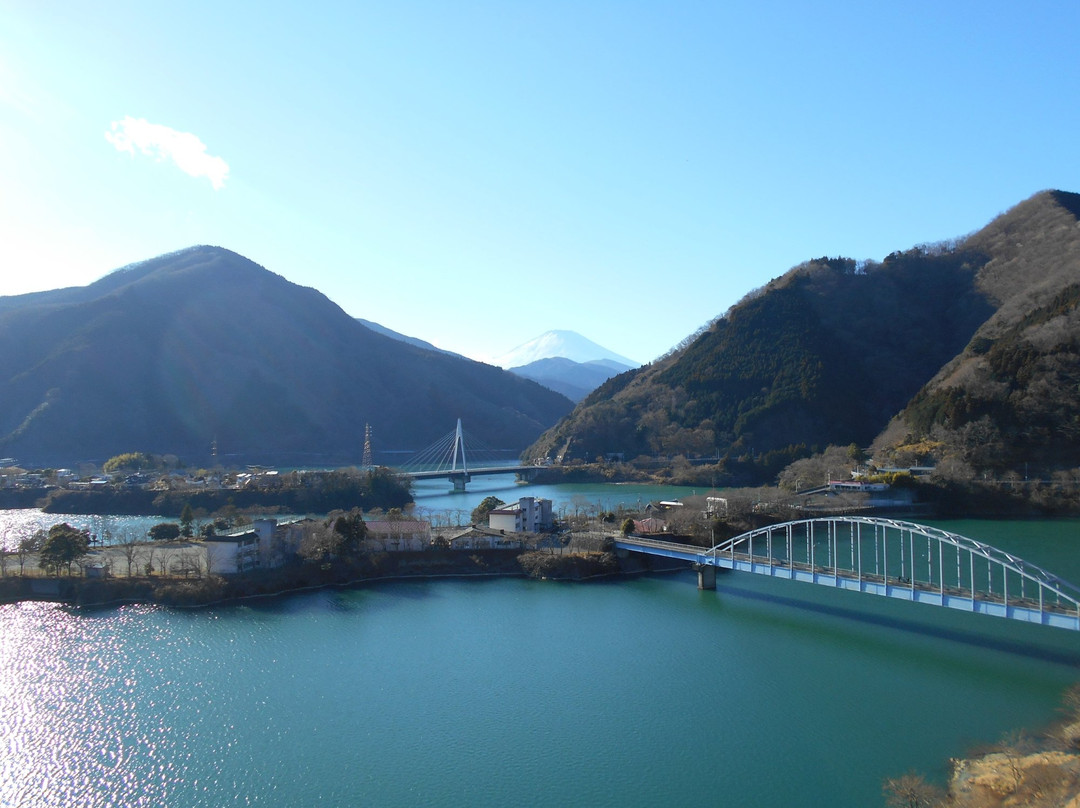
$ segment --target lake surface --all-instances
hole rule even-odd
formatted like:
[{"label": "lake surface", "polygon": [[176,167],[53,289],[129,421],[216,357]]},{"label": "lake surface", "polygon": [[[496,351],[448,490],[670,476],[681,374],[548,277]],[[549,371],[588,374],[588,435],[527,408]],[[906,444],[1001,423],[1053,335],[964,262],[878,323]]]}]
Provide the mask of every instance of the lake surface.
[{"label": "lake surface", "polygon": [[697,494],[704,495],[713,491],[704,487],[664,486],[632,483],[622,484],[522,484],[517,482],[514,474],[505,475],[473,476],[466,492],[454,492],[448,480],[418,480],[413,482],[414,509],[422,516],[429,514],[447,516],[461,524],[467,524],[472,510],[487,496],[495,496],[507,503],[515,502],[522,496],[551,499],[555,516],[561,518],[574,515],[593,515],[602,511],[616,511],[620,508],[641,509],[651,502],[676,499]]},{"label": "lake surface", "polygon": [[[699,592],[689,572],[601,583],[563,584],[512,579],[398,582],[192,611],[137,606],[86,612],[40,603],[0,607],[0,802],[4,806],[430,806],[719,804],[737,806],[881,806],[881,780],[916,769],[943,781],[948,759],[1053,719],[1061,691],[1080,677],[1080,634],[747,575],[721,575],[717,592]],[[999,545],[1072,580],[1080,579],[1079,521],[949,522],[941,526]]]}]

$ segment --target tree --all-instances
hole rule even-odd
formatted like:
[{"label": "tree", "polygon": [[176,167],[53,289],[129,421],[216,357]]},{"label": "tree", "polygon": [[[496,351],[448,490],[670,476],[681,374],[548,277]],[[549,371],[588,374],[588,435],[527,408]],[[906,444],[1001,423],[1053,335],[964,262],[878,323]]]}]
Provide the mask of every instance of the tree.
[{"label": "tree", "polygon": [[148,534],[151,540],[160,542],[163,541],[172,541],[179,537],[181,532],[179,524],[168,522],[164,522],[154,525],[149,529]]},{"label": "tree", "polygon": [[199,556],[191,553],[184,553],[170,565],[169,571],[176,575],[181,575],[185,577],[201,577],[203,568],[202,562]]},{"label": "tree", "polygon": [[944,795],[940,789],[929,783],[921,776],[915,773],[909,773],[897,778],[890,778],[885,781],[883,789],[885,793],[886,803],[891,808],[931,808],[943,803]]},{"label": "tree", "polygon": [[120,546],[127,564],[127,576],[131,577],[133,569],[139,549],[139,545],[133,532],[127,530],[119,542]]},{"label": "tree", "polygon": [[38,530],[31,536],[21,539],[18,544],[15,553],[17,561],[19,565],[19,572],[20,576],[24,574],[25,565],[32,554],[40,552],[44,544],[46,536],[44,531]]},{"label": "tree", "polygon": [[318,523],[304,527],[298,551],[299,555],[306,560],[312,562],[325,562],[336,555],[342,539],[341,535],[328,523]]},{"label": "tree", "polygon": [[486,521],[490,511],[498,508],[504,504],[503,501],[494,496],[488,496],[471,512],[471,520],[473,524],[478,524]]},{"label": "tree", "polygon": [[192,526],[194,519],[194,514],[192,509],[190,503],[185,503],[180,519],[181,530],[181,534],[186,537],[190,538],[194,532]]},{"label": "tree", "polygon": [[158,548],[152,543],[145,546],[145,551],[142,556],[145,560],[144,570],[146,575],[152,575],[155,569],[155,555]]},{"label": "tree", "polygon": [[103,472],[108,473],[123,470],[137,471],[154,467],[153,459],[149,455],[139,452],[129,452],[109,458],[103,465]]},{"label": "tree", "polygon": [[347,513],[339,516],[334,520],[333,531],[341,537],[337,552],[346,555],[354,555],[359,552],[361,543],[368,531],[362,517],[362,513],[359,508],[355,508]]},{"label": "tree", "polygon": [[823,453],[795,461],[780,472],[778,479],[778,485],[786,490],[798,492],[819,487],[832,479],[847,479],[855,464],[850,454],[850,447],[844,448],[829,445]]},{"label": "tree", "polygon": [[61,567],[65,568],[70,576],[71,565],[87,555],[89,551],[89,535],[88,530],[79,530],[66,523],[59,523],[51,527],[40,552],[40,566],[46,570],[50,570],[58,574]]},{"label": "tree", "polygon": [[633,532],[634,528],[634,520],[631,518],[627,518],[623,523],[621,527],[621,532],[625,535],[629,535]]}]

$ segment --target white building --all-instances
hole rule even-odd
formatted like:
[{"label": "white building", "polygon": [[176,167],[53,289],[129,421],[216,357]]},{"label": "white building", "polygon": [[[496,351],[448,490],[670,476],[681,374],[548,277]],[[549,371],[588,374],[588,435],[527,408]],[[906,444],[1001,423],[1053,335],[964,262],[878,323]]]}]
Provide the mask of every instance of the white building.
[{"label": "white building", "polygon": [[521,497],[517,504],[491,510],[489,514],[489,527],[494,530],[517,533],[524,532],[541,532],[549,529],[553,526],[552,503],[550,499],[536,499],[532,497]]},{"label": "white building", "polygon": [[210,574],[234,574],[248,571],[260,566],[260,535],[253,529],[241,531],[235,531],[229,534],[208,536],[202,540],[206,556],[205,567]]},{"label": "white building", "polygon": [[431,526],[427,521],[403,519],[366,521],[366,535],[362,543],[363,549],[374,552],[417,551],[426,549],[431,544]]}]

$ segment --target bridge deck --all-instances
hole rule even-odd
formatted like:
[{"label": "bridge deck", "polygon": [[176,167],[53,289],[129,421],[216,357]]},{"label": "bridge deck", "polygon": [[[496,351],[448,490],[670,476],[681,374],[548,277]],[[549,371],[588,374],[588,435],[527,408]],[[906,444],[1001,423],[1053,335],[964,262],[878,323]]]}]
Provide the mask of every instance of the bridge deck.
[{"label": "bridge deck", "polygon": [[686,561],[692,563],[878,595],[897,599],[1080,631],[1080,611],[1023,597],[997,595],[926,583],[900,576],[889,576],[828,566],[814,565],[798,561],[733,551],[715,552],[708,548],[634,536],[628,536],[615,539],[615,548]]},{"label": "bridge deck", "polygon": [[444,469],[425,471],[413,471],[403,470],[399,472],[404,476],[414,479],[430,479],[451,478],[457,476],[465,476],[469,477],[478,476],[504,474],[519,474],[540,468],[535,466],[518,465],[514,466],[486,467],[462,469]]}]

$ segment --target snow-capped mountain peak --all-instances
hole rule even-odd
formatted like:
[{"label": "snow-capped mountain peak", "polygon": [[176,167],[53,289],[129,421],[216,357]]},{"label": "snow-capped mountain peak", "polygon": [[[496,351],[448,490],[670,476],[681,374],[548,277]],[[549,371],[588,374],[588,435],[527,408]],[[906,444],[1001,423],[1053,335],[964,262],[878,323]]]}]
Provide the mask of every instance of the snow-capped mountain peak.
[{"label": "snow-capped mountain peak", "polygon": [[551,330],[533,339],[494,359],[493,363],[506,369],[523,366],[542,359],[561,357],[580,363],[602,360],[611,360],[627,367],[637,367],[639,363],[615,353],[573,331],[565,330]]}]

